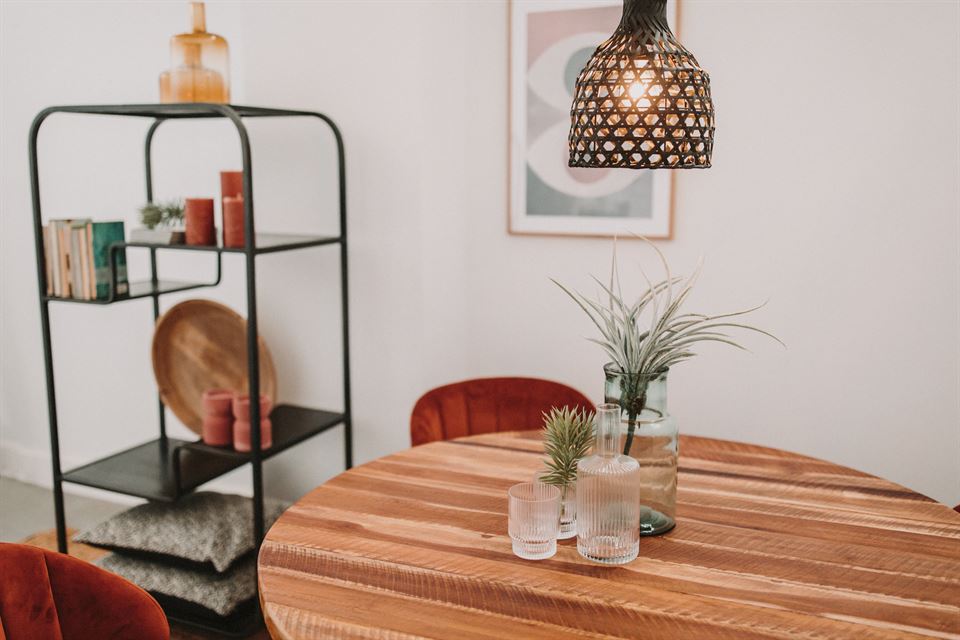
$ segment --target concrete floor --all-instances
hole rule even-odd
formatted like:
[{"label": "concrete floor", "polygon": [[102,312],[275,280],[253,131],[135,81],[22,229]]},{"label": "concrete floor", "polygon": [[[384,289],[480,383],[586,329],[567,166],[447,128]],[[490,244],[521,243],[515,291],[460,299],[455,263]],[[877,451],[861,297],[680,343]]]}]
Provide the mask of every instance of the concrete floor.
[{"label": "concrete floor", "polygon": [[[52,491],[46,488],[21,482],[0,476],[0,541],[17,542],[35,533],[55,528],[53,497]],[[130,507],[122,504],[65,493],[65,504],[67,527],[82,531]]]}]

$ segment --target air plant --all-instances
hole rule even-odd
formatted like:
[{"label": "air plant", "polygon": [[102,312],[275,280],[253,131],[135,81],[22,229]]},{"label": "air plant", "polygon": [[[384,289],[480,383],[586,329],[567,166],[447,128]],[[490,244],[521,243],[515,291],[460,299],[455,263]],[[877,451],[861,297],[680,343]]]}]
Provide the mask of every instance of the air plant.
[{"label": "air plant", "polygon": [[183,201],[173,200],[165,203],[157,203],[149,202],[142,206],[139,211],[142,224],[148,229],[153,229],[158,226],[163,227],[171,227],[183,225],[184,213]]},{"label": "air plant", "polygon": [[548,471],[540,476],[540,481],[560,488],[564,498],[568,487],[576,481],[578,461],[586,455],[593,443],[594,435],[594,414],[583,409],[579,411],[570,407],[552,408],[549,414],[544,413],[544,433],[545,451],[549,457],[544,462]]},{"label": "air plant", "polygon": [[627,414],[628,430],[623,453],[629,455],[638,417],[646,406],[647,383],[673,366],[694,356],[693,347],[704,342],[718,342],[746,350],[727,333],[731,329],[751,331],[765,335],[784,345],[777,337],[761,329],[730,320],[757,310],[765,304],[734,312],[715,315],[682,312],[682,307],[693,289],[702,267],[702,258],[690,277],[673,276],[664,255],[655,245],[640,237],[656,251],[665,273],[665,278],[655,283],[639,268],[647,287],[631,305],[625,302],[620,281],[615,239],[613,251],[609,286],[594,277],[603,292],[595,301],[552,280],[578,304],[598,329],[601,337],[588,339],[601,346],[624,378],[620,400],[621,410]]}]

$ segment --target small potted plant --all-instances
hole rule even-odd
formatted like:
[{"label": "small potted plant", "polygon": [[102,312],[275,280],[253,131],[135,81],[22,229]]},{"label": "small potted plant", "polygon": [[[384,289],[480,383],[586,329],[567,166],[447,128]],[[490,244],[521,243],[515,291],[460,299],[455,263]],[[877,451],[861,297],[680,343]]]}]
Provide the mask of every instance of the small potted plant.
[{"label": "small potted plant", "polygon": [[184,208],[182,202],[178,200],[174,200],[164,203],[158,203],[148,202],[139,209],[140,217],[143,227],[131,230],[131,241],[155,244],[183,244],[185,240],[185,233],[182,228],[184,219]]},{"label": "small potted plant", "polygon": [[544,413],[544,435],[545,451],[549,457],[544,462],[548,469],[538,477],[541,482],[558,487],[561,492],[560,539],[570,538],[576,535],[576,492],[577,462],[588,453],[594,438],[594,414],[583,409],[578,411],[569,407],[551,409],[550,414]]}]

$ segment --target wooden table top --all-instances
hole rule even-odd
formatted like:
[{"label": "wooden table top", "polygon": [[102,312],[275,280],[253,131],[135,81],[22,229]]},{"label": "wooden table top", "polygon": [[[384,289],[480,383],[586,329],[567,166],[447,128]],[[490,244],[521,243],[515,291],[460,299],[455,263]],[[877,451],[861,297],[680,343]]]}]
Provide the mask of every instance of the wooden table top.
[{"label": "wooden table top", "polygon": [[507,531],[507,488],[529,478],[543,456],[538,432],[515,432],[478,436],[416,447],[357,467],[318,487],[290,508],[269,531],[259,557],[260,595],[269,630],[278,639],[332,638],[555,639],[562,638],[902,638],[919,637],[960,638],[960,513],[887,481],[823,461],[768,448],[690,436],[681,437],[677,527],[665,536],[641,538],[640,557],[629,565],[607,568],[579,557],[574,540],[560,541],[556,557],[535,563],[514,557]]}]

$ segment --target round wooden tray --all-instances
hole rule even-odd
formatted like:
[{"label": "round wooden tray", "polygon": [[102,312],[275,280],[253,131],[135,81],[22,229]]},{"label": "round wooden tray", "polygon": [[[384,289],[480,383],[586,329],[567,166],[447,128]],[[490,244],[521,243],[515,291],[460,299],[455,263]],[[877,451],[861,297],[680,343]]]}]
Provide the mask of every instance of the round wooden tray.
[{"label": "round wooden tray", "polygon": [[[190,429],[200,435],[202,424],[202,394],[206,389],[223,388],[245,392],[248,386],[246,336],[246,320],[227,306],[208,300],[195,299],[182,302],[169,309],[157,322],[152,343],[152,359],[154,372],[162,401]],[[268,396],[275,405],[277,384],[273,361],[261,336],[259,343],[260,394]]]}]

